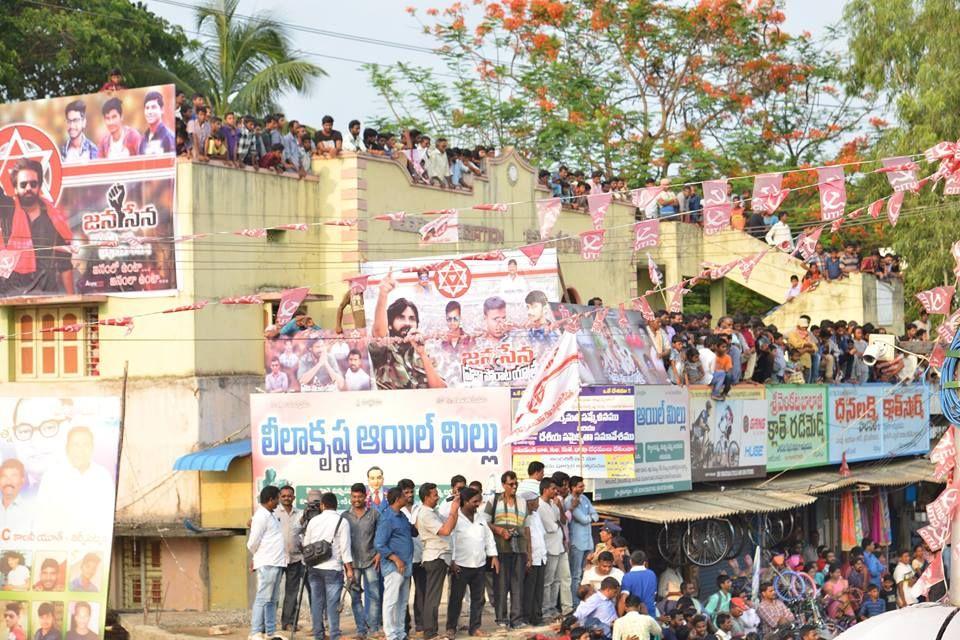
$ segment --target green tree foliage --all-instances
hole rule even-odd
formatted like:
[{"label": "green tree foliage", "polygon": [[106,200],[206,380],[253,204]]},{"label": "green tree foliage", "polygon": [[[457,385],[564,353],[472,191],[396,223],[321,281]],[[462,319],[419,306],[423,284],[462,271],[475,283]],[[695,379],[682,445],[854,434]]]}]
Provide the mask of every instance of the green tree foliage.
[{"label": "green tree foliage", "polygon": [[127,86],[143,85],[161,81],[166,77],[164,70],[181,58],[188,41],[181,30],[146,10],[143,4],[120,0],[0,0],[0,98],[3,102],[94,92],[106,81],[109,70],[115,67],[123,68]]},{"label": "green tree foliage", "polygon": [[276,101],[284,93],[290,91],[307,92],[315,79],[326,74],[320,67],[297,57],[284,26],[264,14],[242,17],[236,14],[238,0],[211,0],[195,9],[196,27],[203,35],[192,56],[192,69],[183,69],[179,83],[184,90],[203,92],[214,112],[221,115],[229,111],[244,113],[265,113],[276,109]]},{"label": "green tree foliage", "polygon": [[424,31],[435,37],[452,83],[424,69],[407,65],[367,66],[373,83],[387,103],[392,125],[419,125],[470,142],[515,146],[542,166],[561,161],[622,174],[633,181],[665,174],[671,166],[682,165],[687,176],[719,171],[733,175],[774,164],[810,161],[857,124],[862,115],[837,89],[843,78],[841,64],[813,45],[807,35],[792,37],[781,30],[783,15],[770,0],[760,0],[748,10],[737,0],[705,0],[695,3],[667,3],[650,0],[480,0],[473,3],[455,2],[442,10],[428,9]]},{"label": "green tree foliage", "polygon": [[[853,93],[868,90],[881,92],[896,115],[896,126],[885,130],[873,146],[870,156],[879,157],[916,153],[943,141],[960,138],[960,56],[956,41],[960,28],[960,12],[952,0],[851,0],[844,9],[844,25],[849,35],[849,50],[853,60],[849,91]],[[900,222],[892,233],[887,234],[888,243],[910,263],[905,273],[906,289],[909,293],[954,282],[951,244],[960,238],[955,225],[960,208],[956,197],[945,197],[926,188],[917,196],[907,195]],[[884,176],[873,175],[859,185],[864,202],[890,193]],[[935,168],[921,161],[921,173],[928,176]]]}]

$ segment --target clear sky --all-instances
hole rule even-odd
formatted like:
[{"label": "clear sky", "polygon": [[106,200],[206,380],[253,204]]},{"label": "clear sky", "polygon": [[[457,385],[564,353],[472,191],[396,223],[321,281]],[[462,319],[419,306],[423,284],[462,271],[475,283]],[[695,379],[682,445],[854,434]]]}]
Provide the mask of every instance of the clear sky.
[{"label": "clear sky", "polygon": [[[356,61],[386,64],[402,61],[441,69],[433,54],[293,30],[291,34],[295,48],[301,50],[303,56],[322,67],[329,75],[317,81],[310,94],[285,96],[281,102],[287,116],[318,126],[323,115],[330,114],[335,118],[337,128],[344,129],[348,120],[383,114],[384,106]],[[412,5],[422,12],[429,7],[441,7],[454,0],[350,0],[346,2],[327,0],[240,0],[238,13],[248,16],[263,10],[279,21],[304,27],[372,38],[419,47],[434,47],[435,41],[422,33],[418,22],[406,13],[405,8]],[[823,35],[824,28],[840,19],[844,0],[785,0],[786,28],[793,33],[809,31],[816,37]],[[196,35],[192,9],[181,5],[197,4],[183,0],[145,0],[151,11],[183,27],[191,37]]]}]

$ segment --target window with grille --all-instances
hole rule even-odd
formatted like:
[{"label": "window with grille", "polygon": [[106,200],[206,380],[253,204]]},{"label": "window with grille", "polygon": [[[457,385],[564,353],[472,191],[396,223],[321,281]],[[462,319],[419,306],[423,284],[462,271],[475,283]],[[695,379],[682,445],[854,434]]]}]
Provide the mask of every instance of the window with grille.
[{"label": "window with grille", "polygon": [[162,606],[163,600],[162,556],[162,542],[158,539],[132,538],[122,538],[123,609],[142,608],[146,597],[146,603],[151,606]]},{"label": "window with grille", "polygon": [[[97,308],[55,307],[16,307],[15,314],[17,347],[14,351],[17,379],[31,379],[81,377],[95,377],[99,375],[100,348],[99,340],[98,313]],[[73,326],[75,331],[52,331],[56,328]]]}]

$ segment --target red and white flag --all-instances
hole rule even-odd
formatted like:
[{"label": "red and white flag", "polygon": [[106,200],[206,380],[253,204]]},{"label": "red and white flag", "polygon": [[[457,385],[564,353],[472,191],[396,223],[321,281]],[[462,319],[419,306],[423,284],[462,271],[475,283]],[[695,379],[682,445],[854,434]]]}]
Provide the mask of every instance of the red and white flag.
[{"label": "red and white flag", "polygon": [[324,226],[333,226],[354,227],[357,223],[357,219],[338,219],[324,222]]},{"label": "red and white flag", "polygon": [[680,313],[682,310],[682,302],[683,296],[690,292],[690,290],[683,287],[683,282],[666,289],[672,293],[669,304],[668,310],[672,313]]},{"label": "red and white flag", "polygon": [[458,226],[458,214],[456,210],[452,210],[452,213],[445,213],[423,225],[419,231],[421,245],[449,243],[455,243],[459,241]]},{"label": "red and white flag", "polygon": [[496,203],[492,204],[481,204],[471,207],[475,210],[488,211],[501,212],[505,212],[509,210],[509,205],[502,203]]},{"label": "red and white flag", "polygon": [[133,324],[133,318],[130,316],[123,316],[125,317],[107,318],[98,320],[97,324],[104,326],[115,326],[126,327]]},{"label": "red and white flag", "polygon": [[905,195],[905,191],[898,191],[889,198],[888,205],[888,219],[891,225],[892,226],[896,226],[898,220]]},{"label": "red and white flag", "polygon": [[804,231],[798,239],[797,242],[796,252],[800,254],[805,261],[816,254],[816,246],[823,231],[827,225],[819,225],[813,229]]},{"label": "red and white flag", "polygon": [[406,215],[405,211],[396,211],[398,212],[393,212],[376,216],[372,219],[380,221],[391,221],[400,222],[404,220]]},{"label": "red and white flag", "polygon": [[662,186],[655,186],[636,189],[631,192],[632,204],[643,213],[651,203],[655,201],[660,194],[666,189]]},{"label": "red and white flag", "polygon": [[740,260],[734,260],[723,265],[719,265],[711,262],[705,262],[700,265],[703,270],[702,274],[706,274],[711,280],[717,280],[722,278],[739,264]]},{"label": "red and white flag", "polygon": [[591,328],[593,332],[598,334],[601,333],[605,324],[606,316],[609,310],[606,307],[602,307],[594,313],[594,319]]},{"label": "red and white flag", "polygon": [[960,195],[960,173],[951,173],[946,178],[944,189],[944,195]]},{"label": "red and white flag", "polygon": [[702,203],[703,209],[704,233],[708,235],[716,234],[729,226],[732,213],[732,203],[729,199],[726,180],[704,181]]},{"label": "red and white flag", "polygon": [[951,252],[955,260],[955,266],[953,271],[956,276],[960,279],[960,239],[953,244],[951,248]]},{"label": "red and white flag", "polygon": [[830,230],[833,234],[840,230],[844,219],[845,218],[841,217],[836,219],[831,223]]},{"label": "red and white flag", "polygon": [[263,301],[261,297],[255,294],[249,295],[237,296],[221,298],[218,304],[229,305],[242,305],[263,304]]},{"label": "red and white flag", "polygon": [[643,221],[636,222],[634,226],[634,244],[633,248],[634,252],[647,248],[656,247],[659,243],[660,230],[659,229],[660,223],[659,219],[651,219]]},{"label": "red and white flag", "polygon": [[199,234],[195,234],[176,236],[174,239],[174,243],[179,243],[197,240],[207,238],[213,234],[207,233],[201,233]]},{"label": "red and white flag", "polygon": [[612,192],[602,192],[587,196],[589,210],[594,229],[598,230],[602,228],[604,219],[607,211],[612,201]]},{"label": "red and white flag", "polygon": [[454,208],[448,208],[444,209],[438,209],[426,210],[421,212],[422,215],[447,215],[454,214],[458,213],[458,210]]},{"label": "red and white flag", "polygon": [[765,249],[752,256],[740,259],[739,264],[740,270],[745,282],[749,281],[752,272],[762,259],[771,249]]},{"label": "red and white flag", "polygon": [[942,324],[938,326],[937,331],[938,340],[946,344],[950,344],[952,341],[957,331],[958,324],[960,324],[960,308],[946,318]]},{"label": "red and white flag", "polygon": [[817,169],[821,211],[821,220],[830,221],[843,216],[846,203],[846,197],[843,167],[832,166],[830,167],[822,167]]},{"label": "red and white flag", "polygon": [[770,214],[776,211],[788,195],[790,189],[782,189],[782,174],[777,173],[775,174],[764,174],[756,176],[752,195],[751,204],[752,210],[756,212]]},{"label": "red and white flag", "polygon": [[276,317],[275,324],[279,327],[281,327],[294,317],[298,308],[309,293],[309,287],[300,287],[284,290],[281,294],[281,298]]},{"label": "red and white flag", "polygon": [[876,200],[870,204],[868,209],[869,215],[876,220],[883,209],[885,202],[885,197],[880,199]]},{"label": "red and white flag", "polygon": [[280,230],[291,231],[308,231],[309,225],[305,223],[291,223],[289,224],[285,224],[274,227],[274,229]]},{"label": "red and white flag", "polygon": [[531,264],[535,266],[544,251],[546,244],[541,242],[522,246],[518,249],[530,260]]},{"label": "red and white flag", "polygon": [[947,429],[939,441],[930,454],[930,459],[936,466],[933,478],[939,481],[943,481],[949,477],[950,472],[954,469],[956,462],[956,441],[955,437],[956,427],[950,424]]},{"label": "red and white flag", "polygon": [[955,142],[943,141],[932,147],[924,151],[925,160],[929,163],[933,163],[939,160],[950,158],[954,158],[960,150],[960,145]]},{"label": "red and white flag", "polygon": [[515,416],[513,432],[505,439],[504,444],[511,444],[534,435],[563,416],[565,412],[575,409],[580,388],[579,355],[576,332],[565,331],[550,354],[540,358],[543,362],[521,395]]},{"label": "red and white flag", "polygon": [[370,275],[358,275],[349,277],[343,279],[349,283],[350,292],[355,295],[361,294],[365,291]]},{"label": "red and white flag", "polygon": [[916,296],[927,312],[931,314],[942,314],[946,315],[950,314],[951,305],[955,292],[955,286],[943,286],[920,292]]},{"label": "red and white flag", "polygon": [[648,252],[647,256],[648,260],[648,274],[652,284],[656,288],[661,287],[663,283],[663,279],[658,269],[656,264]]},{"label": "red and white flag", "polygon": [[595,261],[599,259],[605,242],[605,229],[589,231],[580,233],[581,251],[581,259],[589,261]]},{"label": "red and white flag", "polygon": [[503,260],[505,256],[502,250],[493,250],[474,254],[465,255],[461,258],[462,260],[481,261],[495,261]]},{"label": "red and white flag", "polygon": [[560,214],[562,203],[561,198],[551,198],[549,199],[536,201],[536,208],[538,217],[540,236],[541,240],[545,240],[549,238],[551,233]]},{"label": "red and white flag", "polygon": [[926,597],[932,587],[945,581],[942,552],[936,553],[922,574],[911,587],[904,587],[911,589],[914,598],[918,598],[922,596]]},{"label": "red and white flag", "polygon": [[946,349],[943,343],[937,341],[929,357],[929,362],[930,366],[938,370],[942,368],[944,362],[946,357]]},{"label": "red and white flag", "polygon": [[644,319],[649,322],[653,320],[655,316],[645,296],[643,296],[633,300],[633,306],[634,310],[639,311]]},{"label": "red and white flag", "polygon": [[895,193],[906,191],[915,191],[919,189],[919,184],[917,175],[918,165],[907,157],[894,157],[882,159],[883,168],[878,171],[886,174],[891,187]]},{"label": "red and white flag", "polygon": [[627,331],[630,325],[628,317],[626,314],[625,304],[621,302],[618,306],[618,325],[623,331]]},{"label": "red and white flag", "polygon": [[202,300],[192,304],[179,306],[167,309],[161,312],[165,314],[190,311],[201,310],[210,303],[206,300]]},{"label": "red and white flag", "polygon": [[234,236],[235,235],[251,238],[265,238],[267,235],[267,228],[253,228],[251,229],[243,229],[233,232]]}]

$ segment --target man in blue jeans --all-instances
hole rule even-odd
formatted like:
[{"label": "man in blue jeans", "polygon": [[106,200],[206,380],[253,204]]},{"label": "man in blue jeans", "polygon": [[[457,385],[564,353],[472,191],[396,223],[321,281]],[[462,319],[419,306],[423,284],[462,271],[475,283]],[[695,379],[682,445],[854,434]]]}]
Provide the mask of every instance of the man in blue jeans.
[{"label": "man in blue jeans", "polygon": [[253,555],[253,568],[257,576],[257,589],[252,609],[251,640],[273,639],[276,635],[276,612],[281,579],[288,560],[282,526],[274,512],[279,504],[280,489],[274,486],[267,486],[261,490],[259,498],[260,505],[251,521],[247,548]]},{"label": "man in blue jeans", "polygon": [[376,551],[374,541],[380,513],[376,508],[367,504],[367,487],[362,483],[356,483],[351,488],[350,498],[351,508],[343,513],[346,522],[350,524],[351,548],[353,560],[354,580],[351,591],[351,604],[358,636],[362,638],[379,632],[381,628],[381,587],[379,571],[380,557]]},{"label": "man in blue jeans", "polygon": [[307,576],[311,594],[311,613],[314,638],[318,640],[324,640],[324,616],[329,622],[329,640],[340,640],[339,602],[344,582],[344,571],[349,582],[353,580],[352,556],[349,525],[343,516],[337,512],[338,503],[335,494],[328,492],[321,496],[321,512],[309,520],[304,535],[304,546],[324,541],[330,542],[330,554],[328,558],[308,568]]},{"label": "man in blue jeans", "polygon": [[592,530],[592,523],[598,521],[599,515],[589,500],[584,494],[585,486],[583,478],[578,476],[572,476],[569,481],[570,493],[566,498],[564,504],[566,510],[570,512],[571,518],[569,525],[569,558],[572,598],[574,602],[578,601],[577,593],[582,579],[585,556],[594,549]]},{"label": "man in blue jeans", "polygon": [[387,494],[387,508],[382,511],[379,518],[375,539],[376,549],[381,559],[380,568],[384,583],[383,600],[383,626],[386,640],[404,640],[405,633],[404,626],[408,601],[414,549],[413,540],[413,528],[405,514],[401,511],[407,504],[406,494],[398,487],[392,487]]}]

